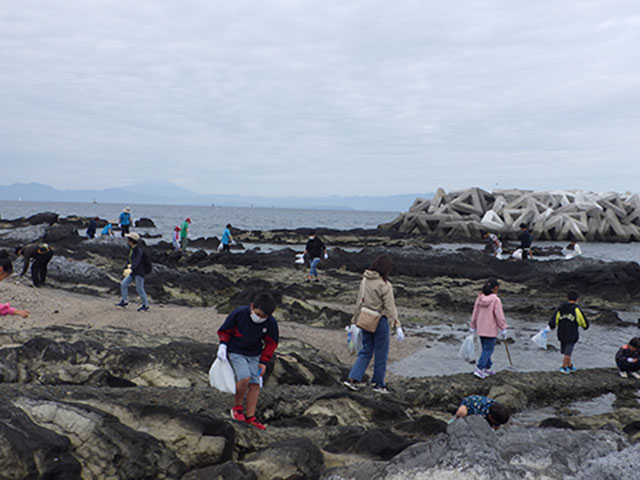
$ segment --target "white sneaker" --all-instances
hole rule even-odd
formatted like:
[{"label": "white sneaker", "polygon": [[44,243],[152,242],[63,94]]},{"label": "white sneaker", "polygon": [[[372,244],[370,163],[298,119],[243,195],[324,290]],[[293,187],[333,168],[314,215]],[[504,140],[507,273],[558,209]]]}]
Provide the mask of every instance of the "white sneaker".
[{"label": "white sneaker", "polygon": [[619,371],[619,373],[620,377],[624,378],[628,378],[628,376],[627,372],[621,371]]},{"label": "white sneaker", "polygon": [[640,379],[640,373],[636,372],[632,372],[631,374],[634,378],[639,379]]}]

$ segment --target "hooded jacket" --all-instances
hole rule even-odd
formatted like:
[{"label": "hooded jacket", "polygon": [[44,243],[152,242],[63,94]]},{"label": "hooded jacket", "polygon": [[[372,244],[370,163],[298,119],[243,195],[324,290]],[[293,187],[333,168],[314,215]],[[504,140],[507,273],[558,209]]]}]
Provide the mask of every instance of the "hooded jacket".
[{"label": "hooded jacket", "polygon": [[579,326],[585,329],[589,329],[589,323],[576,303],[564,302],[558,307],[549,323],[549,327],[553,329],[558,326],[557,336],[559,341],[565,343],[576,343],[579,339]]},{"label": "hooded jacket", "polygon": [[480,293],[475,301],[470,327],[476,330],[478,336],[483,337],[497,337],[500,330],[504,330],[508,328],[504,315],[501,301],[498,296],[494,293],[487,295]]},{"label": "hooded jacket", "polygon": [[370,270],[365,270],[359,291],[356,306],[356,313],[354,316],[354,321],[361,305],[379,312],[384,316],[386,316],[392,325],[396,326],[400,326],[397,309],[395,303],[392,285],[389,281],[385,281],[378,272]]}]

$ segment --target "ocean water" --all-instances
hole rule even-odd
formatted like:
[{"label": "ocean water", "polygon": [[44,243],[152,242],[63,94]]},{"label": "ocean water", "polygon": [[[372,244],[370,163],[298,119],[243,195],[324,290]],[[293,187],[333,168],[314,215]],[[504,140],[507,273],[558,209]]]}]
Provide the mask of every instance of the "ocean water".
[{"label": "ocean water", "polygon": [[[391,212],[293,209],[271,208],[221,207],[171,205],[132,205],[99,203],[36,202],[0,201],[0,219],[13,219],[48,211],[56,213],[63,217],[72,215],[87,216],[97,216],[104,219],[116,221],[124,206],[130,206],[134,220],[144,217],[152,219],[157,227],[146,231],[151,234],[161,234],[163,240],[170,242],[173,228],[189,217],[192,221],[189,231],[191,238],[220,236],[227,222],[240,229],[261,230],[309,228],[331,228],[345,230],[356,228],[372,229],[395,218],[398,214]],[[585,243],[581,245],[584,256],[605,261],[640,261],[640,243]],[[442,243],[433,245],[437,248],[454,251],[460,248],[483,249],[484,243]],[[568,242],[535,242],[534,246],[542,247],[563,246]],[[259,245],[263,251],[269,251],[283,247],[278,245]],[[533,260],[540,261],[555,259],[559,257],[542,257]],[[301,238],[300,246],[304,245],[306,238]],[[244,247],[251,248],[258,245],[248,244]]]},{"label": "ocean water", "polygon": [[261,208],[154,205],[96,204],[88,203],[36,202],[0,201],[0,219],[10,219],[24,217],[43,212],[54,212],[63,217],[72,215],[87,216],[96,216],[108,220],[116,220],[125,206],[130,206],[134,220],[144,217],[152,219],[157,227],[148,232],[162,234],[164,239],[170,242],[172,229],[189,217],[192,221],[189,231],[191,238],[220,236],[227,222],[239,229],[260,230],[308,228],[328,228],[341,229],[364,228],[376,228],[378,224],[391,221],[398,215],[393,212],[352,211]]}]

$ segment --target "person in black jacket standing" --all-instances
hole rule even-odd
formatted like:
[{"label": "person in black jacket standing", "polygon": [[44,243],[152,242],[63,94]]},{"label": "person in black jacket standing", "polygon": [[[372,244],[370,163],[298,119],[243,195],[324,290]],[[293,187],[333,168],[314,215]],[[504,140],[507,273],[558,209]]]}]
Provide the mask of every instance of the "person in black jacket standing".
[{"label": "person in black jacket standing", "polygon": [[521,232],[518,237],[518,240],[520,240],[520,248],[522,251],[522,259],[525,260],[527,259],[530,253],[530,249],[532,244],[533,238],[526,224],[522,223],[519,225]]},{"label": "person in black jacket standing", "polygon": [[123,272],[124,277],[121,283],[121,301],[115,305],[124,308],[128,306],[128,288],[131,283],[135,281],[136,290],[142,301],[142,305],[137,310],[143,312],[149,311],[149,304],[144,287],[145,273],[146,275],[144,260],[143,262],[144,252],[140,241],[140,237],[138,233],[133,232],[125,234],[130,248],[127,266]]},{"label": "person in black jacket standing", "polygon": [[567,302],[562,303],[555,311],[552,318],[548,324],[551,329],[558,327],[557,335],[561,345],[561,352],[563,355],[563,362],[559,371],[565,374],[574,373],[576,369],[571,360],[571,356],[574,348],[579,339],[579,326],[586,330],[589,328],[589,323],[578,305],[579,295],[577,291],[572,290],[567,293]]},{"label": "person in black jacket standing", "polygon": [[303,254],[308,254],[310,261],[310,268],[307,280],[305,281],[309,282],[313,279],[318,282],[317,266],[321,259],[326,256],[326,247],[322,240],[317,237],[316,232],[311,232]]}]

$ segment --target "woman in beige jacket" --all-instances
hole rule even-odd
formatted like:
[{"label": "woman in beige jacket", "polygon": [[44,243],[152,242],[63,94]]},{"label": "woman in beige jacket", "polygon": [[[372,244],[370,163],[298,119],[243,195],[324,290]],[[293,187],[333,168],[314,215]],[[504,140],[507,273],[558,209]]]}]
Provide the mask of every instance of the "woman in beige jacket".
[{"label": "woman in beige jacket", "polygon": [[372,333],[362,330],[362,340],[363,346],[349,374],[349,379],[343,383],[352,390],[356,390],[368,366],[373,355],[375,355],[373,376],[372,381],[375,393],[390,393],[384,381],[386,372],[390,335],[390,321],[395,329],[400,326],[391,283],[387,280],[392,267],[392,259],[385,254],[376,258],[369,269],[365,270],[358,294],[356,316],[361,306],[377,311],[382,314],[377,329]]}]

